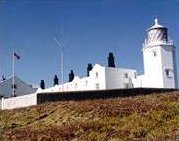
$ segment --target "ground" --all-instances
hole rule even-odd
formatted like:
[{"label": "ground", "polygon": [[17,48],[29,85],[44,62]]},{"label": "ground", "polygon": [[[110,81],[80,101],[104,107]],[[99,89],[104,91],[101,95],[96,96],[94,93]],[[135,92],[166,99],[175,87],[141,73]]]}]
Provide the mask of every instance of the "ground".
[{"label": "ground", "polygon": [[124,98],[118,98],[78,101],[70,101],[47,103],[36,106],[21,109],[0,111],[0,127],[2,134],[2,140],[12,141],[84,141],[154,141],[166,141],[164,140],[176,141],[176,134],[179,127],[179,106],[178,100],[179,100],[179,92],[169,92],[171,93],[152,94],[143,96],[139,96]]}]

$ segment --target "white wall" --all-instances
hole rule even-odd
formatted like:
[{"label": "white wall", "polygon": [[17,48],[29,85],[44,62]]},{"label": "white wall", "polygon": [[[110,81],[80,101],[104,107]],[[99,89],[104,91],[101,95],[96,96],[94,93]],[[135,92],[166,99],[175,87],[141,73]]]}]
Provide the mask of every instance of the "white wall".
[{"label": "white wall", "polygon": [[[174,62],[173,57],[174,59],[173,55],[174,55],[173,53],[174,47],[170,45],[166,46],[168,45],[164,46],[163,46],[161,51],[162,55],[162,63],[163,73],[164,87],[167,88],[176,88],[175,83],[175,76],[176,78],[175,74],[177,73],[173,72],[176,70],[173,68],[177,66],[174,66]],[[170,70],[169,71],[169,76],[166,75],[166,69]]]},{"label": "white wall", "polygon": [[13,109],[17,108],[26,107],[30,106],[37,105],[37,95],[35,92],[34,94],[30,94],[22,96],[5,99],[2,99],[3,104],[2,102],[3,108],[2,106],[3,111],[5,109]]},{"label": "white wall", "polygon": [[37,93],[50,92],[58,92],[62,91],[62,87],[63,87],[63,91],[76,91],[93,90],[101,90],[106,89],[105,67],[99,66],[101,65],[96,64],[90,72],[88,77],[80,78],[77,76],[74,77],[73,81],[69,82],[63,84],[63,86],[61,85],[57,85],[49,88],[43,89],[45,90],[39,89],[38,89]]},{"label": "white wall", "polygon": [[105,81],[105,67],[99,66],[101,65],[96,64],[93,68],[89,73],[89,76],[88,77],[80,78],[76,76],[72,82],[65,83],[64,86],[64,91],[77,91],[90,90],[94,90],[99,89],[101,90],[106,88]]},{"label": "white wall", "polygon": [[130,88],[135,87],[133,86],[137,84],[136,83],[137,75],[136,70],[127,69],[119,68],[112,68],[108,67],[105,69],[106,79],[106,88],[109,89],[126,88]]},{"label": "white wall", "polygon": [[[76,76],[72,82],[65,83],[63,86],[63,91],[78,91],[97,90],[114,89],[123,88],[127,88],[140,87],[137,77],[137,73],[136,70],[120,68],[104,67],[97,64],[96,64],[90,72],[89,75],[89,77],[80,78]],[[37,91],[38,93],[49,92],[58,92],[62,91],[62,85],[59,85],[52,87],[41,90],[40,89]],[[125,76],[127,73],[127,77]]]},{"label": "white wall", "polygon": [[90,72],[91,86],[92,89],[95,90],[102,90],[106,89],[106,80],[105,67],[101,66],[97,64],[96,64]]},{"label": "white wall", "polygon": [[[174,74],[175,74],[174,62],[173,58],[173,45],[167,45],[167,43],[165,44],[161,44],[153,46],[146,47],[143,49],[144,67],[144,76],[142,80],[142,87],[161,88],[176,88],[175,79],[176,79]],[[170,71],[170,75],[168,78],[166,74],[166,69],[169,69]],[[154,55],[154,51],[155,53],[157,55]]]},{"label": "white wall", "polygon": [[177,55],[176,48],[174,45],[173,54],[173,59],[174,63],[173,61],[174,65],[174,69],[175,83],[175,87],[178,88],[179,88],[179,86],[178,82],[179,84],[178,80],[179,76],[177,75],[179,75],[178,71],[177,67],[178,69],[178,64],[177,63],[179,59],[177,61],[177,57],[176,53]]},{"label": "white wall", "polygon": [[138,76],[137,75],[137,79],[136,82],[134,86],[136,88],[140,88],[145,87],[143,83],[144,83],[145,77],[145,75],[143,74]]},{"label": "white wall", "polygon": [[[161,46],[149,46],[151,47],[147,47],[143,49],[144,66],[144,74],[145,76],[142,83],[143,87],[159,88],[163,88],[163,76],[162,71],[163,73],[162,69]],[[156,55],[153,54],[156,53]]]}]

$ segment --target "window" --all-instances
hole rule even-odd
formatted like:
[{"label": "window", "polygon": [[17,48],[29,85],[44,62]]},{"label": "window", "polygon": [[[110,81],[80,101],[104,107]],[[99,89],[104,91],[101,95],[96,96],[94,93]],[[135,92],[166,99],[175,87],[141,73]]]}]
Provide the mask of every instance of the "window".
[{"label": "window", "polygon": [[128,88],[128,83],[124,83],[124,88]]},{"label": "window", "polygon": [[153,51],[153,56],[156,57],[157,56],[157,52],[155,51]]},{"label": "window", "polygon": [[88,85],[88,81],[86,79],[85,84],[86,87]]},{"label": "window", "polygon": [[170,69],[165,69],[166,78],[167,77],[169,78],[172,77],[172,70]]},{"label": "window", "polygon": [[99,83],[97,83],[96,86],[96,90],[99,90]]},{"label": "window", "polygon": [[137,75],[135,71],[134,74],[134,78],[137,78]]},{"label": "window", "polygon": [[11,88],[17,89],[17,85],[15,84],[11,86],[13,87]]},{"label": "window", "polygon": [[124,88],[128,89],[129,88],[134,88],[134,84],[132,83],[124,83]]},{"label": "window", "polygon": [[166,76],[169,76],[169,70],[166,70]]},{"label": "window", "polygon": [[95,77],[96,78],[98,78],[98,74],[99,76],[98,72],[96,72]]},{"label": "window", "polygon": [[77,84],[76,82],[75,84],[75,89],[76,89],[78,85]]},{"label": "window", "polygon": [[128,73],[125,73],[124,76],[124,78],[128,78]]},{"label": "window", "polygon": [[128,83],[128,88],[133,88],[134,86],[134,84],[132,83]]}]

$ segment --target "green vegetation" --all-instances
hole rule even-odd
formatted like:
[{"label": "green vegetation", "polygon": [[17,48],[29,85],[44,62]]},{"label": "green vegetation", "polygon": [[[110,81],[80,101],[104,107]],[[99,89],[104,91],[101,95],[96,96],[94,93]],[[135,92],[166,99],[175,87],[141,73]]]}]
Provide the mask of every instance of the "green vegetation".
[{"label": "green vegetation", "polygon": [[21,109],[0,111],[0,127],[4,140],[25,141],[45,141],[49,140],[54,141],[155,141],[163,141],[165,140],[176,141],[176,133],[179,128],[179,107],[179,96],[178,92],[170,92],[172,93],[153,94],[144,96],[140,96],[125,98],[117,98],[94,100],[61,102],[47,103],[36,106]]}]

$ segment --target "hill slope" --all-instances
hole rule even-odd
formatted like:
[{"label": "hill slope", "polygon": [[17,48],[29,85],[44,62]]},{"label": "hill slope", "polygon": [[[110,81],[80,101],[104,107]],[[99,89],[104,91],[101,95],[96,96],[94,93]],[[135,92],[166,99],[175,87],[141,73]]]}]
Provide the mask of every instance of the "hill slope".
[{"label": "hill slope", "polygon": [[170,92],[172,93],[154,94],[150,95],[125,98],[102,99],[98,100],[75,101],[61,102],[47,103],[32,107],[14,110],[0,111],[0,124],[2,136],[5,140],[12,140],[16,141],[33,140],[35,141],[56,140],[62,141],[66,140],[81,141],[125,141],[136,140],[136,141],[143,140],[156,140],[160,141],[167,140],[176,140],[176,132],[179,127],[177,123],[179,120],[179,103],[177,103],[179,96],[178,92]]}]

